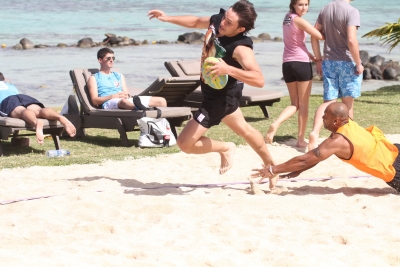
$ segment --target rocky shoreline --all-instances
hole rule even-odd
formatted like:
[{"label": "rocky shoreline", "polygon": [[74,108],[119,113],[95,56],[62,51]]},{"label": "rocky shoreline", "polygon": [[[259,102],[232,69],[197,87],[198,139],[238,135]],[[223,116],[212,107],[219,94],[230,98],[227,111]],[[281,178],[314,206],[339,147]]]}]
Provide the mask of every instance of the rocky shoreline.
[{"label": "rocky shoreline", "polygon": [[[94,42],[92,38],[84,38],[80,40],[75,44],[70,45],[63,43],[56,44],[56,47],[70,47],[87,48],[103,46],[113,47],[128,46],[135,46],[153,44],[203,44],[204,33],[194,32],[189,32],[178,36],[177,41],[171,42],[166,40],[150,41],[146,40],[140,41],[124,36],[118,36],[112,33],[105,33],[106,38],[105,38],[100,42]],[[360,53],[360,57],[365,69],[363,77],[366,80],[374,79],[379,80],[391,80],[400,81],[400,65],[398,61],[386,60],[385,58],[379,55],[373,56],[371,57],[367,51],[361,49]],[[52,47],[44,44],[35,44],[27,38],[22,38],[19,43],[12,47],[12,49],[19,50]],[[268,42],[270,41],[281,42],[283,38],[279,37],[272,38],[268,33],[262,33],[257,36],[250,36],[254,43],[261,42]],[[320,80],[320,77],[316,73],[315,68],[315,64],[313,64],[314,80]]]},{"label": "rocky shoreline", "polygon": [[[94,42],[92,38],[84,38],[80,40],[75,44],[67,45],[69,44],[61,43],[58,44],[54,47],[71,47],[88,48],[102,46],[118,47],[119,46],[135,46],[153,44],[202,44],[204,39],[204,34],[197,32],[189,32],[178,36],[178,40],[173,42],[165,40],[152,41],[150,42],[147,40],[139,41],[126,36],[118,36],[112,33],[105,33],[106,38],[105,38],[100,42]],[[22,38],[20,42],[12,47],[12,49],[20,50],[37,48],[41,48],[52,47],[52,46],[44,44],[35,44],[27,38]],[[272,38],[268,33],[262,33],[257,36],[250,36],[253,42],[276,41],[280,42],[283,39],[279,37]]]}]

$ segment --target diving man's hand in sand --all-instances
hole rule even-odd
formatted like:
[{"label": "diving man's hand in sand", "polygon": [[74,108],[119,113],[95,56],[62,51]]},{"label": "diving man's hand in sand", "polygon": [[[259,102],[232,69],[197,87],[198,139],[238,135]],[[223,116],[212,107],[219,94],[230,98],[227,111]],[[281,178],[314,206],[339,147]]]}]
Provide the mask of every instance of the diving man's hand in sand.
[{"label": "diving man's hand in sand", "polygon": [[269,187],[272,191],[274,189],[277,182],[279,178],[279,176],[273,173],[273,170],[271,173],[272,166],[269,166],[262,164],[263,168],[259,169],[253,169],[251,170],[257,172],[251,175],[252,178],[256,178],[261,177],[261,179],[257,182],[260,183],[266,178],[269,178]]},{"label": "diving man's hand in sand", "polygon": [[256,172],[250,176],[253,178],[256,178],[261,177],[261,179],[257,182],[260,183],[266,178],[269,178],[269,186],[271,190],[274,189],[276,184],[279,179],[288,179],[293,178],[298,176],[303,171],[297,171],[285,174],[279,175],[273,172],[273,167],[262,164],[263,168],[261,169],[255,169],[251,170]]}]

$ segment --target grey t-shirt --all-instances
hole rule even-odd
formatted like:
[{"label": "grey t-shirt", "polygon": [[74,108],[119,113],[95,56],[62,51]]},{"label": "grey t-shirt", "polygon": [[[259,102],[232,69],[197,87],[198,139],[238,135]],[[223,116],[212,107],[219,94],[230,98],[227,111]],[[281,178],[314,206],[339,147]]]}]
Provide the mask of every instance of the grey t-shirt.
[{"label": "grey t-shirt", "polygon": [[324,51],[324,59],[346,61],[354,61],[348,48],[347,35],[347,26],[353,26],[360,27],[360,18],[359,11],[344,0],[335,0],[323,7],[317,19],[318,24],[322,25],[324,36],[325,34]]}]

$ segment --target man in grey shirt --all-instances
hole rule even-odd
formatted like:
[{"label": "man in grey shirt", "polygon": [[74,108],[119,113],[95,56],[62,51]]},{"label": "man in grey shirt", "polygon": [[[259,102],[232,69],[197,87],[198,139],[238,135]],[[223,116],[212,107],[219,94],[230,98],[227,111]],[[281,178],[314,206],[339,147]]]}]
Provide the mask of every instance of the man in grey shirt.
[{"label": "man in grey shirt", "polygon": [[352,0],[334,0],[322,8],[315,24],[315,28],[324,34],[325,38],[324,47],[324,57],[322,61],[319,40],[311,37],[311,41],[314,54],[316,58],[316,63],[317,73],[323,77],[324,99],[324,103],[316,110],[313,129],[309,137],[308,151],[318,147],[318,137],[323,124],[322,117],[326,107],[340,97],[349,110],[349,115],[353,120],[354,114],[353,106],[354,104],[354,99],[361,95],[361,89],[362,75],[364,68],[361,63],[357,38],[357,30],[360,26],[360,18],[359,11],[348,3]]}]

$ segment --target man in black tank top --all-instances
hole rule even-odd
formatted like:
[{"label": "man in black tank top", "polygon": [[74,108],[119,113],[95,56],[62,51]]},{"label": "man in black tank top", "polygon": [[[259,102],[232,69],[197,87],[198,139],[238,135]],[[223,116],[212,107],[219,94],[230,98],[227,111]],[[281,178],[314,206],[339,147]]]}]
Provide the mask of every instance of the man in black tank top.
[{"label": "man in black tank top", "polygon": [[207,29],[201,59],[202,65],[207,57],[214,57],[219,58],[220,62],[209,62],[213,65],[210,69],[209,75],[213,76],[228,75],[228,82],[222,90],[215,90],[204,82],[201,76],[201,88],[204,99],[200,108],[196,113],[193,119],[189,121],[179,136],[177,141],[178,145],[183,152],[194,154],[202,154],[212,152],[218,152],[221,157],[220,174],[223,174],[232,167],[234,154],[236,147],[233,142],[223,142],[210,139],[204,135],[212,126],[218,125],[221,121],[246,140],[249,145],[254,149],[262,159],[265,165],[274,165],[272,158],[264,142],[263,135],[246,122],[239,106],[239,100],[242,94],[243,83],[260,88],[264,86],[264,79],[260,68],[254,57],[252,40],[245,35],[249,30],[254,29],[254,24],[257,16],[252,3],[246,0],[240,0],[227,10],[221,9],[219,13],[209,17],[183,16],[167,16],[162,10],[152,10],[148,12],[149,19],[156,18],[163,22],[167,22],[189,28]]}]

